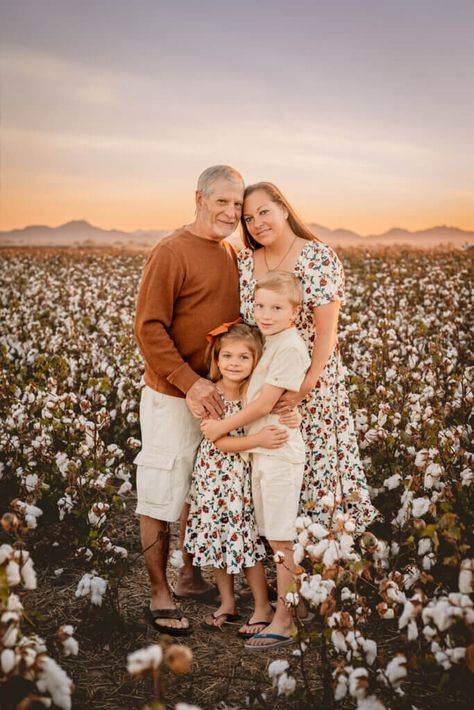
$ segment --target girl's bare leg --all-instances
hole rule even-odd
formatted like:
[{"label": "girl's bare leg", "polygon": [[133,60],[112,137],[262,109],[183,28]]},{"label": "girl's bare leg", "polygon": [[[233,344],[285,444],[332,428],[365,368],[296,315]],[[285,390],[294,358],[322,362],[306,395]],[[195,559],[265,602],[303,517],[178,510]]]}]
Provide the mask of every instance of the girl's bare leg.
[{"label": "girl's bare leg", "polygon": [[234,590],[234,576],[229,574],[223,569],[214,568],[213,571],[216,582],[220,595],[221,603],[217,610],[205,618],[206,623],[214,625],[218,627],[222,626],[225,622],[225,617],[218,619],[217,617],[222,614],[236,614],[236,604]]},{"label": "girl's bare leg", "polygon": [[266,628],[265,625],[259,626],[249,626],[259,621],[271,622],[273,615],[273,610],[269,603],[267,582],[266,581],[264,567],[262,562],[258,562],[255,566],[244,569],[244,573],[252,594],[254,601],[254,611],[249,619],[249,623],[241,627],[239,631],[243,633],[258,633]]}]

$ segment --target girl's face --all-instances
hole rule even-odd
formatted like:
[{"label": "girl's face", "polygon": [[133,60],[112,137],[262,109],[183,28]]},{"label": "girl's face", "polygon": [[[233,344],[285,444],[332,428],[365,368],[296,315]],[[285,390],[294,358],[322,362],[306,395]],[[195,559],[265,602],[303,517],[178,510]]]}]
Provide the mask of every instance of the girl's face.
[{"label": "girl's face", "polygon": [[236,340],[229,338],[224,338],[222,343],[217,362],[219,370],[223,378],[238,383],[242,382],[250,376],[254,366],[254,354],[246,342],[242,340]]},{"label": "girl's face", "polygon": [[280,204],[272,201],[265,190],[256,190],[245,199],[243,211],[243,217],[248,230],[251,236],[260,244],[264,246],[269,246],[275,243],[290,228],[287,221],[288,213]]}]

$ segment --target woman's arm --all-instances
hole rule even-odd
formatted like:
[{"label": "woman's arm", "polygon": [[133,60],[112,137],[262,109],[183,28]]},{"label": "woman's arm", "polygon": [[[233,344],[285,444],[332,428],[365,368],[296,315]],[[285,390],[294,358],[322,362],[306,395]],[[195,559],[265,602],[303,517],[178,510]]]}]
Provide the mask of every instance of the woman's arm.
[{"label": "woman's arm", "polygon": [[266,384],[262,386],[260,394],[255,400],[248,404],[239,412],[229,417],[219,420],[208,419],[201,422],[201,430],[206,438],[213,442],[227,434],[232,430],[237,429],[253,422],[270,413],[281,396],[284,390],[273,385]]},{"label": "woman's arm", "polygon": [[340,301],[332,301],[332,302],[316,307],[313,312],[314,326],[316,334],[310,367],[300,388],[299,392],[285,392],[274,409],[274,413],[279,413],[290,407],[297,406],[316,385],[333,351],[337,341],[337,330]]},{"label": "woman's arm", "polygon": [[226,453],[231,453],[247,451],[254,448],[259,447],[270,449],[274,449],[279,448],[285,444],[288,439],[289,435],[287,430],[272,425],[262,428],[257,434],[241,436],[225,436],[220,438],[215,442],[215,446],[222,451]]}]

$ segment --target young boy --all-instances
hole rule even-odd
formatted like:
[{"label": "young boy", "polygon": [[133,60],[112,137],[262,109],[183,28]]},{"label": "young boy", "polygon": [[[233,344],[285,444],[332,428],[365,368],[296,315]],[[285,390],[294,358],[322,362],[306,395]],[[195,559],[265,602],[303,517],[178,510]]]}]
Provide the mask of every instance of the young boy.
[{"label": "young boy", "polygon": [[[310,359],[304,342],[292,325],[292,321],[298,312],[302,299],[302,287],[297,277],[287,272],[269,272],[257,282],[254,298],[254,316],[258,327],[265,339],[263,353],[250,378],[246,398],[246,404],[240,412],[223,420],[207,420],[202,422],[201,428],[207,439],[215,440],[244,425],[249,436],[269,424],[279,425],[278,416],[270,413],[285,390],[299,391],[310,363]],[[305,446],[299,429],[288,429],[289,440],[279,449],[252,449],[252,493],[259,534],[267,538],[274,553],[284,553],[284,563],[277,564],[278,602],[274,618],[264,633],[255,634],[246,644],[246,650],[258,651],[276,648],[292,643],[292,634],[295,630],[291,611],[283,601],[293,578],[292,549],[305,461]]]}]

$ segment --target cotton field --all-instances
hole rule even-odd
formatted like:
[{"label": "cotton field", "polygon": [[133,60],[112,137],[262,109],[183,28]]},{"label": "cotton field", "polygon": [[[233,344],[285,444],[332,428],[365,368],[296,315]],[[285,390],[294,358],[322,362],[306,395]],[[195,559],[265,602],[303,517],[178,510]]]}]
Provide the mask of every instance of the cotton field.
[{"label": "cotton field", "polygon": [[[359,538],[353,537],[354,523],[345,513],[335,512],[331,529],[299,517],[294,556],[301,569],[286,603],[294,605],[304,598],[316,616],[312,626],[301,628],[297,649],[251,661],[253,670],[261,674],[257,691],[241,685],[223,699],[179,696],[180,680],[192,674],[197,687],[207,672],[219,672],[218,656],[211,667],[185,646],[155,642],[130,654],[121,671],[132,689],[137,677],[146,679],[147,694],[163,701],[160,673],[175,674],[172,703],[179,697],[178,707],[239,708],[252,701],[255,707],[308,708],[318,704],[365,709],[435,707],[436,692],[445,694],[445,707],[460,707],[468,699],[474,671],[473,544],[474,455],[472,445],[473,376],[474,372],[472,259],[467,252],[375,251],[340,252],[346,272],[347,303],[341,314],[339,335],[361,452],[374,503],[384,520]],[[76,609],[75,618],[112,611],[118,618],[123,615],[122,586],[141,562],[132,554],[120,521],[133,517],[134,473],[132,462],[139,445],[138,406],[142,361],[133,338],[134,302],[145,257],[117,253],[16,250],[1,254],[1,438],[0,489],[2,536],[0,551],[0,699],[14,692],[18,700],[60,708],[81,707],[79,682],[74,690],[75,662],[83,655],[80,632],[65,618],[52,638],[42,638],[36,633],[35,613],[49,613],[30,602],[38,588],[65,574],[71,581],[63,595],[65,608]],[[143,703],[116,696],[116,707],[142,707]],[[341,509],[330,493],[324,499],[329,510]],[[235,655],[245,664],[244,652],[235,641]]]}]

